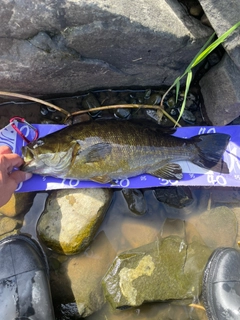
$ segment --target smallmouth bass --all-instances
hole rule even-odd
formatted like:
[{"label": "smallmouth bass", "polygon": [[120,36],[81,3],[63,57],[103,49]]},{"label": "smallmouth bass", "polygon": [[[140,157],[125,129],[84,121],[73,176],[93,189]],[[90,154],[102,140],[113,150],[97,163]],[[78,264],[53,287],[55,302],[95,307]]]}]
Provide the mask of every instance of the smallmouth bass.
[{"label": "smallmouth bass", "polygon": [[101,183],[105,183],[110,182],[115,179],[123,179],[147,173],[163,179],[180,180],[183,176],[181,166],[174,161],[187,160],[201,167],[223,173],[229,173],[227,164],[221,159],[230,139],[230,135],[219,133],[215,133],[198,135],[188,139],[178,138],[164,132],[162,128],[154,124],[149,127],[142,124],[129,121],[109,120],[100,120],[72,125],[37,140],[22,148],[25,163],[21,169],[28,172],[60,178],[64,178],[84,180],[90,180]]}]

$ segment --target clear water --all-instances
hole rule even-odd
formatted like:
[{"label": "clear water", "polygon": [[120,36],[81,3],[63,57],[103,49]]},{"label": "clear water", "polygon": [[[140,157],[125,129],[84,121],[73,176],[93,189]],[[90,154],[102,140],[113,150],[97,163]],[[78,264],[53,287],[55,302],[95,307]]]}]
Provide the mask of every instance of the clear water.
[{"label": "clear water", "polygon": [[[211,243],[214,232],[214,239],[219,239],[214,246],[229,246],[229,241],[232,241],[232,236],[228,237],[231,230],[227,230],[227,225],[224,233],[222,225],[212,220],[209,229],[197,224],[201,216],[207,210],[222,206],[226,206],[235,212],[238,221],[240,217],[239,203],[240,199],[240,190],[229,188],[192,188],[192,192],[194,200],[191,205],[182,209],[177,209],[164,204],[157,201],[153,194],[153,190],[145,190],[144,195],[148,208],[146,215],[140,216],[134,215],[128,208],[127,204],[120,190],[115,191],[114,199],[109,209],[94,241],[90,247],[85,252],[73,257],[66,257],[58,255],[50,251],[48,252],[51,269],[51,276],[56,277],[67,276],[63,273],[67,271],[67,262],[71,260],[80,258],[81,263],[87,268],[92,268],[93,260],[95,264],[94,270],[98,270],[98,263],[101,270],[102,263],[101,259],[106,259],[108,266],[116,255],[122,252],[154,241],[160,236],[164,237],[173,234],[182,234],[182,228],[178,221],[182,221],[184,226],[184,232],[190,237],[201,235],[205,243]],[[193,301],[178,301],[151,303],[146,304],[139,307],[121,311],[117,310],[112,310],[107,302],[102,309],[96,312],[87,318],[93,320],[138,319],[207,319],[205,312],[198,297],[194,297]],[[41,193],[36,196],[33,206],[29,212],[25,215],[24,224],[20,232],[32,234],[34,238],[37,237],[36,230],[37,221],[43,209],[47,193]],[[73,319],[78,319],[76,306],[73,302],[59,301],[54,299],[55,306],[62,303],[62,314],[56,307],[56,319],[62,320]],[[239,237],[238,234],[231,245],[237,248],[237,241]],[[53,260],[59,262],[57,266],[51,265]],[[53,299],[57,289],[53,288]],[[91,278],[91,271],[87,276]],[[96,277],[93,271],[92,278]],[[77,286],[82,286],[80,282]],[[90,283],[92,279],[88,279]]]}]

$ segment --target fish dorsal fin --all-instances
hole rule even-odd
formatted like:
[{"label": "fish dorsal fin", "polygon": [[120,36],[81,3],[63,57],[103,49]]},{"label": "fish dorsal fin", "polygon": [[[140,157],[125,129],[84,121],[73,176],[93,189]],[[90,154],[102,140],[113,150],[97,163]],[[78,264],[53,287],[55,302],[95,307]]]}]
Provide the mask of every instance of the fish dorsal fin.
[{"label": "fish dorsal fin", "polygon": [[181,180],[183,176],[182,171],[182,169],[180,165],[175,163],[169,163],[165,165],[156,170],[146,172],[148,173],[159,178],[170,180]]},{"label": "fish dorsal fin", "polygon": [[146,120],[145,118],[143,119],[132,119],[127,121],[133,124],[137,124],[137,125],[142,127],[143,130],[147,130],[154,131],[160,134],[172,135],[173,134],[176,132],[176,128],[172,127],[165,127],[158,124],[157,123],[150,120]]},{"label": "fish dorsal fin", "polygon": [[110,144],[106,143],[98,143],[84,150],[85,155],[86,163],[97,162],[102,160],[108,156],[111,152],[112,148]]},{"label": "fish dorsal fin", "polygon": [[101,176],[99,176],[91,177],[90,180],[96,182],[103,184],[111,182],[112,180],[109,176],[105,175]]}]

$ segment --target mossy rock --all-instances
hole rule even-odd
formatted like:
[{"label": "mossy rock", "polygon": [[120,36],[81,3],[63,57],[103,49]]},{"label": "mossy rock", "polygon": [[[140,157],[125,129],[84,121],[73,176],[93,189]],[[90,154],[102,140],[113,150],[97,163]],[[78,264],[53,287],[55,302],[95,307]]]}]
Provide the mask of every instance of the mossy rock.
[{"label": "mossy rock", "polygon": [[113,308],[120,308],[140,306],[143,302],[154,302],[158,301],[187,299],[199,296],[201,289],[202,274],[208,259],[212,251],[208,247],[196,242],[187,245],[181,237],[175,236],[169,236],[162,240],[160,239],[150,244],[120,254],[116,258],[103,279],[103,287],[106,299],[109,301]]},{"label": "mossy rock", "polygon": [[109,189],[77,189],[73,190],[60,190],[52,192],[46,203],[45,209],[39,221],[37,228],[40,237],[47,246],[56,252],[68,255],[75,254],[86,249],[94,237],[105,215],[107,209],[111,201],[112,195],[112,191]]}]

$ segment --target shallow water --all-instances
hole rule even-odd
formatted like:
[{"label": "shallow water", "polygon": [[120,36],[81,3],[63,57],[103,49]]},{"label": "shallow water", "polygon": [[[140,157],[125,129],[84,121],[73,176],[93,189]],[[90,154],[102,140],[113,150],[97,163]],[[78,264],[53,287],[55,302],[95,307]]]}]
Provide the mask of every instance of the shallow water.
[{"label": "shallow water", "polygon": [[[146,214],[142,216],[138,216],[132,213],[129,209],[121,191],[119,190],[115,191],[113,201],[99,230],[95,240],[89,249],[83,253],[75,256],[74,257],[80,256],[82,263],[87,265],[95,259],[96,265],[102,256],[102,251],[108,250],[109,254],[113,256],[126,250],[138,247],[156,240],[159,236],[165,237],[172,234],[176,234],[186,236],[186,232],[191,237],[196,235],[196,231],[203,236],[204,243],[210,243],[212,240],[212,232],[209,230],[214,230],[214,239],[219,237],[219,246],[229,245],[229,230],[223,233],[221,227],[218,231],[218,224],[215,225],[213,221],[206,233],[196,222],[200,220],[201,215],[207,210],[222,206],[226,206],[232,209],[235,213],[238,220],[240,219],[239,200],[240,202],[240,191],[236,188],[192,188],[193,202],[187,207],[179,209],[163,204],[156,200],[152,190],[145,190],[144,195],[148,209]],[[207,319],[204,311],[199,301],[199,297],[195,297],[194,301],[175,301],[169,302],[149,303],[136,308],[121,311],[112,309],[107,302],[102,309],[86,318],[93,320],[142,319],[185,319]],[[41,193],[36,196],[32,209],[25,216],[24,223],[21,232],[30,234],[37,238],[36,229],[37,221],[43,209],[47,193]],[[75,303],[64,303],[54,300],[56,308],[56,319],[62,320],[73,319],[78,319]],[[64,274],[64,263],[73,257],[62,257],[63,265],[59,277]],[[59,256],[49,251],[48,254],[51,265],[52,258]],[[236,248],[239,235],[231,245]],[[101,236],[104,232],[104,241],[101,240]],[[62,308],[56,307],[62,303]],[[53,273],[55,267],[51,266],[52,270]],[[194,306],[189,306],[192,302]],[[57,269],[61,268],[58,264]],[[182,220],[182,224],[178,222]],[[111,246],[109,250],[109,242]]]},{"label": "shallow water", "polygon": [[[117,192],[115,201],[108,213],[102,228],[105,232],[110,242],[118,253],[150,242],[155,240],[159,234],[166,236],[172,234],[178,234],[182,232],[179,228],[178,219],[182,220],[185,224],[188,220],[190,228],[198,216],[207,209],[211,209],[220,205],[225,205],[237,209],[239,205],[240,193],[238,189],[233,190],[220,188],[218,189],[192,188],[194,200],[189,207],[181,209],[173,208],[156,201],[151,190],[145,192],[145,197],[147,201],[149,211],[145,216],[137,217],[132,215],[123,203],[123,199],[120,192]],[[109,320],[122,319],[206,319],[205,311],[199,305],[195,307],[181,306],[179,301],[176,304],[170,303],[159,303],[147,304],[140,307],[129,310],[121,311],[112,311],[108,304],[99,312],[89,317],[89,319],[107,319]],[[220,234],[221,245],[224,245],[226,237],[226,244],[229,245],[227,241],[228,235]],[[211,238],[210,231],[205,237],[204,241],[209,242]],[[172,223],[163,225],[168,217]],[[216,228],[216,225],[211,225],[209,230]],[[192,303],[199,301],[197,297]],[[233,244],[236,248],[237,243]],[[216,234],[219,230],[215,230]]]},{"label": "shallow water", "polygon": [[24,218],[23,225],[20,230],[21,233],[32,235],[30,236],[37,241],[38,241],[37,232],[37,223],[43,211],[45,206],[45,202],[48,196],[48,193],[42,192],[44,193],[39,193],[35,196],[33,204],[30,210],[25,214]]}]

